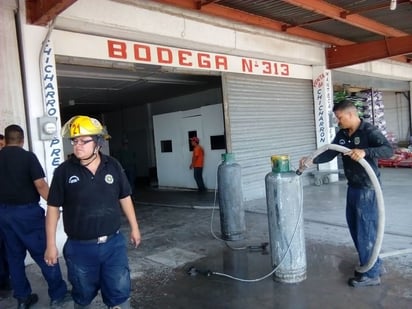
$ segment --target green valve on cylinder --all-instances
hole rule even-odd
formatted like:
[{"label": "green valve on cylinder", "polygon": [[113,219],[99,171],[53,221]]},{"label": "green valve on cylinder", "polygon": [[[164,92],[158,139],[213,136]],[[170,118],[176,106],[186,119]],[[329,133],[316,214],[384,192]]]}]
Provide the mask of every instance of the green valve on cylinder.
[{"label": "green valve on cylinder", "polygon": [[222,161],[225,163],[231,163],[235,162],[235,155],[232,153],[222,153],[221,156]]},{"label": "green valve on cylinder", "polygon": [[272,167],[272,171],[275,173],[285,173],[290,171],[289,164],[290,160],[288,155],[275,155],[271,156]]}]

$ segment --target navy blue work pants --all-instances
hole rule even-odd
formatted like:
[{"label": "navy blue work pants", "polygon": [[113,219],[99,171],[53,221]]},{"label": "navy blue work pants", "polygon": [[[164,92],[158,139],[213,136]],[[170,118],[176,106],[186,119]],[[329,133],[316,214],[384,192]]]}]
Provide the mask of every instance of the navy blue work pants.
[{"label": "navy blue work pants", "polygon": [[[375,190],[364,188],[363,189],[348,187],[347,194],[346,217],[350,233],[358,253],[360,265],[361,266],[365,265],[370,259],[377,236],[378,215],[378,211]],[[363,275],[365,275],[371,278],[375,278],[380,275],[381,265],[382,263],[380,257],[378,259],[372,268]]]},{"label": "navy blue work pants", "polygon": [[130,297],[131,287],[130,272],[128,264],[127,251],[125,239],[123,235],[119,232],[112,237],[107,242],[98,244],[97,242],[93,243],[68,239],[64,246],[63,252],[66,262],[69,280],[72,285],[72,295],[73,299],[78,305],[85,306],[89,305],[96,296],[99,290],[101,290],[102,299],[107,306],[112,307],[123,303]]},{"label": "navy blue work pants", "polygon": [[5,244],[0,233],[0,287],[4,286],[8,284],[10,275],[9,274],[9,269],[6,254]]},{"label": "navy blue work pants", "polygon": [[58,300],[63,298],[68,290],[65,282],[62,277],[60,265],[48,266],[44,260],[44,254],[46,247],[45,216],[45,210],[37,203],[31,203],[17,206],[11,205],[0,204],[0,229],[6,248],[7,256],[12,285],[14,292],[13,296],[18,299],[24,299],[32,293],[31,286],[27,278],[25,270],[25,264],[26,252],[28,251],[33,259],[40,268],[43,275],[48,285],[48,293],[51,300]]}]

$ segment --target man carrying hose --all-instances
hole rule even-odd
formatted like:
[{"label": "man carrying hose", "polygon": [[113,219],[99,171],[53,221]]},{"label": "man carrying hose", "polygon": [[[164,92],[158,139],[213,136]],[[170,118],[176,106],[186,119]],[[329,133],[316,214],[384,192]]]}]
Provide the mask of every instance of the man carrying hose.
[{"label": "man carrying hose", "polygon": [[[393,154],[393,148],[377,127],[359,118],[357,109],[351,101],[345,100],[334,105],[333,111],[340,127],[332,143],[351,149],[342,155],[343,167],[348,183],[346,206],[346,218],[350,233],[359,256],[360,266],[366,265],[371,256],[377,236],[378,212],[376,195],[371,180],[362,165],[357,162],[363,158],[367,161],[379,180],[380,174],[377,162],[377,158],[390,158]],[[373,266],[365,274],[355,271],[354,276],[348,280],[348,284],[353,287],[358,287],[379,285],[382,268],[382,262],[379,257]],[[300,160],[300,167],[327,162],[336,157],[340,152],[333,150],[328,150],[313,159],[305,157]]]}]

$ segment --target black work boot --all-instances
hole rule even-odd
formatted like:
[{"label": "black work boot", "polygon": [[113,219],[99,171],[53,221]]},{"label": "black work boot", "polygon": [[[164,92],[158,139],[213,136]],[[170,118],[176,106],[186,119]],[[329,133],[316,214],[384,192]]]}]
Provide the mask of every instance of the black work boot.
[{"label": "black work boot", "polygon": [[366,276],[367,275],[362,275],[357,277],[351,278],[347,281],[349,285],[356,288],[359,287],[373,286],[380,285],[381,281],[379,276],[375,278],[371,278]]},{"label": "black work boot", "polygon": [[38,295],[34,293],[32,294],[31,294],[27,297],[24,299],[18,299],[18,305],[17,309],[26,309],[30,308],[30,307],[38,302]]}]

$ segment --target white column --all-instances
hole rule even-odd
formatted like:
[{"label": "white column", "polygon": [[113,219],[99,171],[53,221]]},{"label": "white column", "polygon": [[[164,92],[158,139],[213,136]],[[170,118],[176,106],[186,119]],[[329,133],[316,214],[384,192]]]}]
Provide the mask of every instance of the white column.
[{"label": "white column", "polygon": [[[47,39],[48,29],[49,28],[29,25],[25,22],[25,12],[23,6],[18,14],[21,20],[21,41],[24,70],[23,80],[25,81],[27,124],[27,141],[30,141],[30,150],[34,152],[45,170],[47,181],[50,185],[55,168],[64,161],[63,147],[60,135],[60,129],[61,125],[57,85],[57,80],[53,47]],[[39,117],[54,117],[57,127],[57,132],[50,139],[44,140],[40,139],[41,130],[43,129],[39,124]],[[63,227],[62,220],[60,220],[57,229],[57,234],[56,241],[60,253],[66,238]],[[46,208],[48,202],[41,200],[41,206]],[[26,262],[31,264],[31,260],[29,257]],[[47,45],[42,43],[47,41]]]},{"label": "white column", "polygon": [[[331,143],[335,135],[335,128],[333,118],[333,89],[332,84],[331,71],[326,69],[324,66],[313,66],[313,88],[315,111],[316,137],[316,144],[318,148],[324,145]],[[327,163],[319,164],[319,170],[337,170],[337,158]],[[338,181],[338,174],[331,174],[329,177],[330,181]]]},{"label": "white column", "polygon": [[18,44],[14,11],[16,5],[15,1],[0,1],[0,27],[1,31],[0,40],[0,99],[0,133],[4,134],[4,128],[11,124],[15,124],[20,125],[26,131],[26,120],[24,108],[24,103],[19,56]]}]

